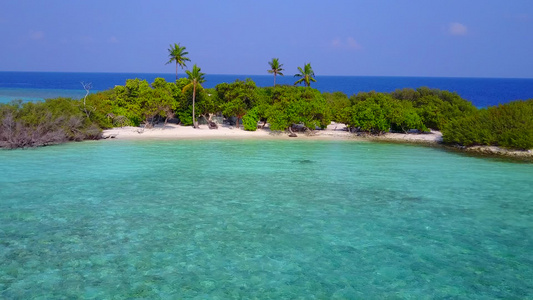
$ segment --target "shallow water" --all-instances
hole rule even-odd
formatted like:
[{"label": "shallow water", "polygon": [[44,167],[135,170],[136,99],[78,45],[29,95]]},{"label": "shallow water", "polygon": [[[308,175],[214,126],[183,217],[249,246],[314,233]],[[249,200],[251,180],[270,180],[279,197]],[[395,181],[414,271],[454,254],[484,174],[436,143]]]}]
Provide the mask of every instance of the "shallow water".
[{"label": "shallow water", "polygon": [[82,99],[85,95],[85,91],[81,90],[55,89],[45,89],[25,88],[27,89],[19,88],[0,88],[0,104],[5,103],[9,103],[14,100],[22,100],[23,102],[38,101],[43,101],[47,99],[62,97],[70,98],[75,99]]},{"label": "shallow water", "polygon": [[525,298],[533,296],[533,204],[533,165],[468,157],[434,148],[361,142],[257,141],[119,141],[74,143],[30,150],[0,151],[0,298],[12,299],[47,298],[144,298],[148,299],[191,298],[393,298],[429,299],[446,297],[476,299],[499,298]]}]

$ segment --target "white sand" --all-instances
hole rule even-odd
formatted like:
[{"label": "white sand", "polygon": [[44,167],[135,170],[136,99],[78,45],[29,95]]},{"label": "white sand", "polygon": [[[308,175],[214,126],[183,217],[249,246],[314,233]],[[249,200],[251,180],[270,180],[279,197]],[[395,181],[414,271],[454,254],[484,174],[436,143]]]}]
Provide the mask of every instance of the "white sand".
[{"label": "white sand", "polygon": [[385,140],[415,142],[433,143],[437,143],[442,140],[442,136],[440,132],[433,132],[429,134],[404,134],[390,133],[377,137],[364,137],[348,132],[344,124],[337,123],[333,123],[324,130],[315,130],[313,134],[297,133],[298,137],[294,138],[289,137],[287,133],[279,132],[273,132],[268,129],[259,129],[256,131],[246,131],[241,128],[237,128],[225,125],[219,125],[219,129],[210,129],[205,125],[200,125],[200,128],[195,129],[190,126],[184,126],[172,124],[160,125],[150,129],[146,129],[137,127],[128,127],[116,128],[105,130],[103,134],[104,138],[128,139],[132,140],[151,139],[211,139],[215,138],[230,139],[319,139],[342,140]]},{"label": "white sand", "polygon": [[255,132],[251,132],[225,126],[219,126],[219,129],[210,129],[205,125],[200,125],[200,128],[195,129],[191,126],[184,126],[172,124],[168,124],[165,126],[159,125],[150,129],[135,127],[123,127],[104,130],[104,137],[108,136],[113,137],[114,134],[116,139],[169,139],[220,138],[233,138],[264,137],[268,137],[270,132],[266,130],[259,130]]},{"label": "white sand", "polygon": [[379,136],[374,136],[370,138],[373,140],[379,140],[400,141],[418,143],[439,143],[443,140],[441,131],[432,131],[429,133],[414,134],[392,133],[387,133],[383,135]]},{"label": "white sand", "polygon": [[[259,129],[256,131],[246,131],[241,128],[235,128],[231,126],[223,125],[219,125],[219,129],[210,129],[205,125],[200,125],[200,128],[195,129],[190,126],[184,126],[172,124],[168,124],[165,126],[159,125],[151,129],[147,129],[136,127],[126,127],[104,130],[103,137],[107,138],[131,140],[168,139],[261,139],[308,140],[346,140],[369,141],[386,141],[408,143],[431,144],[438,144],[442,142],[442,134],[438,131],[433,131],[429,133],[417,134],[387,133],[381,136],[359,135],[348,132],[344,124],[337,123],[333,123],[324,130],[316,130],[311,134],[301,133],[297,133],[298,136],[293,138],[288,136],[287,132],[273,132],[268,129]],[[492,155],[524,158],[533,159],[533,149],[528,151],[515,151],[489,146],[476,146],[472,147],[459,147],[458,150]]]}]

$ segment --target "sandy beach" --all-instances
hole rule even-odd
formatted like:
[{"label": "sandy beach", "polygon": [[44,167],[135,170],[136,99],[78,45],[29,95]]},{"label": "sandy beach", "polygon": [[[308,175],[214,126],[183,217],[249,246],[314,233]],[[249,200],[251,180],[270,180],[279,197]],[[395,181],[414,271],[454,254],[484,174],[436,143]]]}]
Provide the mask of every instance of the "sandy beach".
[{"label": "sandy beach", "polygon": [[[439,130],[421,134],[413,133],[406,134],[400,133],[388,133],[378,136],[351,133],[346,130],[346,125],[339,123],[333,123],[323,130],[316,130],[312,133],[297,133],[297,137],[291,137],[285,132],[275,132],[267,128],[254,131],[246,131],[241,128],[235,128],[234,126],[220,125],[218,129],[210,129],[205,125],[200,125],[200,128],[195,129],[191,126],[184,126],[173,124],[162,125],[157,125],[153,128],[127,127],[123,127],[104,130],[103,135],[103,139],[134,140],[154,140],[169,139],[173,140],[188,139],[263,139],[290,140],[346,140],[367,141],[390,142],[418,144],[433,145],[442,145],[442,134]],[[533,150],[525,151],[510,150],[498,147],[490,146],[456,147],[452,147],[446,146],[455,150],[492,156],[501,156],[528,160],[533,160]]]},{"label": "sandy beach", "polygon": [[183,126],[174,124],[158,125],[153,128],[125,127],[104,130],[103,137],[106,138],[136,140],[153,139],[212,139],[216,138],[225,139],[277,139],[338,140],[374,140],[427,143],[435,144],[442,141],[442,135],[439,131],[423,134],[411,134],[389,133],[376,137],[359,136],[356,134],[348,132],[344,124],[337,123],[333,123],[323,130],[315,130],[312,134],[306,133],[296,133],[298,137],[289,137],[287,133],[281,132],[274,132],[267,128],[254,131],[246,131],[241,128],[225,125],[219,125],[219,129],[210,129],[205,125],[200,125],[200,128],[195,129],[191,126]]}]

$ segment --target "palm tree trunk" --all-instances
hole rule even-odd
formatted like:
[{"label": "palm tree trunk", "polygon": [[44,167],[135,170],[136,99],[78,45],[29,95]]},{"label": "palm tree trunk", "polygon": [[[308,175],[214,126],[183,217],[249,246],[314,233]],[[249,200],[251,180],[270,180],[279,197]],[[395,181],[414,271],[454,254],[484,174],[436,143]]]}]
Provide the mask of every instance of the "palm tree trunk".
[{"label": "palm tree trunk", "polygon": [[178,68],[178,64],[176,61],[176,82],[178,79],[178,74],[177,76]]},{"label": "palm tree trunk", "polygon": [[276,73],[274,73],[274,86],[276,86]]},{"label": "palm tree trunk", "polygon": [[195,101],[196,87],[196,83],[194,83],[193,86],[193,103],[192,112],[193,124],[193,128],[197,128],[197,126],[195,118]]}]

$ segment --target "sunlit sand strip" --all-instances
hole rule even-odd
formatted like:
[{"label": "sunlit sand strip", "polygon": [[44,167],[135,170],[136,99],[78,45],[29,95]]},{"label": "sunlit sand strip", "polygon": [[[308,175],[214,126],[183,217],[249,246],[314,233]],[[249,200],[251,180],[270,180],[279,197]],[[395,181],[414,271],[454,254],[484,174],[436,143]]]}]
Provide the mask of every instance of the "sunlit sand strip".
[{"label": "sunlit sand strip", "polygon": [[[225,125],[220,125],[218,129],[210,129],[205,125],[200,125],[200,128],[195,129],[190,126],[183,126],[174,124],[160,125],[153,128],[125,127],[105,130],[103,134],[104,138],[127,139],[132,140],[155,139],[209,139],[213,138],[242,139],[291,139],[312,140],[319,139],[342,140],[368,140],[368,137],[356,135],[347,131],[345,124],[333,123],[323,130],[316,130],[311,134],[301,133],[297,133],[297,137],[293,138],[289,137],[287,133],[270,131],[268,128],[255,131],[246,131],[241,128],[237,128]],[[404,134],[388,133],[382,136],[372,139],[413,142],[438,143],[442,140],[442,135],[438,132],[433,132],[429,134]]]},{"label": "sunlit sand strip", "polygon": [[[246,131],[241,128],[225,125],[219,125],[218,129],[209,129],[207,125],[200,125],[200,128],[195,129],[190,126],[183,126],[174,124],[158,125],[153,128],[126,127],[104,130],[103,137],[107,139],[132,140],[158,140],[165,139],[169,140],[192,139],[260,139],[266,140],[270,139],[281,140],[345,140],[368,141],[378,141],[408,143],[432,145],[437,145],[442,143],[442,134],[438,131],[432,131],[429,133],[417,134],[387,133],[381,136],[359,135],[348,132],[344,124],[337,123],[333,123],[323,130],[316,130],[312,134],[302,133],[297,133],[297,137],[289,137],[287,133],[270,131],[268,128],[255,131]],[[533,150],[525,151],[510,150],[491,146],[475,146],[466,148],[464,147],[458,148],[458,150],[477,153],[484,155],[489,155],[513,157],[533,160]]]}]

